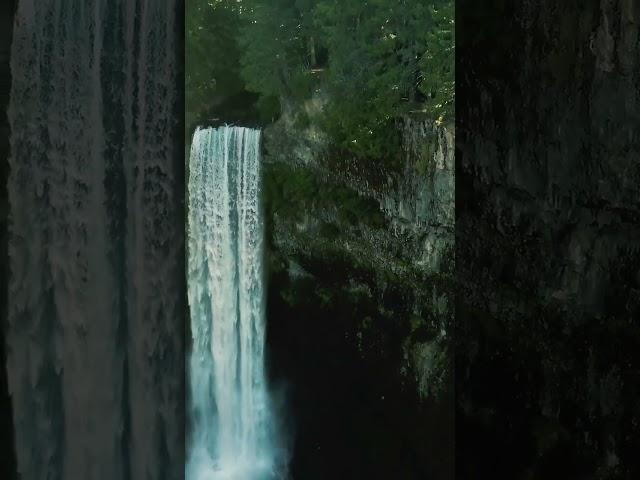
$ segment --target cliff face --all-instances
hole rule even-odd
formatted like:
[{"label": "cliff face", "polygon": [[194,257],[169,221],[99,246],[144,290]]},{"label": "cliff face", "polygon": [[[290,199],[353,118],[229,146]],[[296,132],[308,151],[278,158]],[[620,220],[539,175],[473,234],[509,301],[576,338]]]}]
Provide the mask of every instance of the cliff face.
[{"label": "cliff face", "polygon": [[[495,21],[473,5],[460,6],[457,77],[458,102],[456,258],[461,300],[456,313],[456,331],[460,341],[456,348],[458,444],[469,470],[459,471],[470,478],[485,468],[511,478],[632,478],[638,475],[634,458],[640,444],[637,376],[639,343],[637,321],[640,305],[640,163],[636,160],[640,151],[639,44],[640,4],[630,1],[598,1],[508,5],[495,1]],[[492,438],[491,448],[481,448],[478,438]],[[488,28],[481,34],[470,27],[482,21]],[[501,457],[503,451],[510,451],[509,459]]]},{"label": "cliff face", "polygon": [[[269,247],[270,289],[268,320],[274,369],[292,382],[294,404],[301,395],[308,404],[296,416],[302,429],[295,445],[304,453],[312,430],[329,464],[338,464],[344,455],[323,439],[322,432],[333,420],[317,412],[328,411],[360,412],[343,427],[345,442],[356,434],[370,436],[359,455],[374,455],[367,442],[374,441],[387,446],[389,454],[384,460],[378,457],[351,463],[373,471],[360,470],[360,475],[374,475],[388,467],[390,475],[401,467],[411,479],[418,475],[448,475],[452,466],[452,435],[450,338],[453,315],[452,291],[454,210],[453,130],[408,118],[398,122],[397,129],[402,138],[402,156],[392,162],[357,159],[332,147],[315,120],[326,99],[319,96],[303,105],[288,105],[279,121],[265,129],[265,205]],[[322,463],[311,455],[296,457],[302,471],[312,471]],[[340,402],[333,411],[331,402]],[[315,391],[316,398],[305,397]]]},{"label": "cliff face", "polygon": [[[265,131],[266,197],[273,252],[299,267],[288,266],[290,275],[296,277],[309,272],[302,264],[324,261],[329,266],[337,259],[370,277],[369,281],[359,287],[384,295],[385,289],[401,286],[409,301],[405,306],[415,329],[424,327],[446,344],[447,332],[452,313],[447,287],[453,267],[454,194],[454,129],[434,126],[425,121],[407,118],[398,124],[403,140],[403,156],[401,164],[388,168],[382,161],[356,159],[343,152],[334,151],[312,119],[307,126],[300,128],[286,115]],[[424,369],[414,364],[409,366],[416,377],[425,375]],[[422,394],[427,394],[427,385],[423,382],[420,386]],[[409,350],[416,346],[410,341],[406,346]],[[346,271],[347,280],[355,280]],[[314,107],[305,106],[308,113]]]}]

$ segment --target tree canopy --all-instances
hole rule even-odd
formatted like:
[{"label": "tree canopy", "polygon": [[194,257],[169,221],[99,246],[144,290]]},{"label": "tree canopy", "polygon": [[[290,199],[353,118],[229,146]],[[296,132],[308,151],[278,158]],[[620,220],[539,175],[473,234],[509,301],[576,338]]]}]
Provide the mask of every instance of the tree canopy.
[{"label": "tree canopy", "polygon": [[258,93],[260,111],[268,118],[276,117],[281,101],[300,101],[310,97],[317,88],[327,92],[331,100],[323,111],[323,127],[332,136],[335,143],[361,155],[376,157],[385,155],[388,127],[402,115],[419,113],[441,122],[452,122],[454,113],[454,0],[187,0],[187,102],[195,108],[201,108],[222,95],[232,96],[242,90]]},{"label": "tree canopy", "polygon": [[232,2],[211,2],[211,0],[187,0],[185,12],[185,89],[186,125],[188,129],[195,122],[202,121],[209,111],[224,99],[244,91],[244,83],[237,66],[237,60],[241,54],[237,41],[237,37],[241,23],[238,13],[233,7]]}]

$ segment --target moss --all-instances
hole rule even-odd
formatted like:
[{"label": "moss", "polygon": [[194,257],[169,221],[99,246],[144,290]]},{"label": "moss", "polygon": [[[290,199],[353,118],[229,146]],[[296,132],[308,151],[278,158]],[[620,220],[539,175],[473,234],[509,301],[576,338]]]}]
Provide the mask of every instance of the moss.
[{"label": "moss", "polygon": [[281,107],[280,102],[277,96],[261,96],[257,101],[257,106],[258,116],[261,122],[268,123],[273,121],[280,116],[281,112]]},{"label": "moss", "polygon": [[415,167],[418,175],[432,177],[435,171],[435,167],[434,156],[438,147],[438,140],[435,135],[421,142],[418,147],[419,149]]},{"label": "moss", "polygon": [[305,211],[306,207],[314,202],[318,197],[318,188],[316,180],[309,170],[291,167],[283,164],[269,164],[264,180],[264,197],[266,206],[271,216],[276,213],[297,221]]},{"label": "moss", "polygon": [[423,326],[425,322],[424,322],[423,318],[417,315],[412,315],[410,319],[411,330],[412,334],[414,332]]},{"label": "moss", "polygon": [[295,129],[301,131],[306,129],[310,127],[311,125],[311,121],[306,111],[302,110],[300,111],[299,111],[296,117],[295,124]]},{"label": "moss", "polygon": [[[266,172],[264,196],[271,216],[275,213],[295,221],[301,219],[304,214],[313,210],[335,211],[339,223],[352,226],[359,225],[365,225],[375,228],[381,228],[386,225],[385,217],[376,201],[362,196],[352,189],[331,182],[325,179],[320,178],[316,172],[309,168],[299,167],[293,167],[283,164],[271,164]],[[326,231],[331,233],[331,226]]]}]

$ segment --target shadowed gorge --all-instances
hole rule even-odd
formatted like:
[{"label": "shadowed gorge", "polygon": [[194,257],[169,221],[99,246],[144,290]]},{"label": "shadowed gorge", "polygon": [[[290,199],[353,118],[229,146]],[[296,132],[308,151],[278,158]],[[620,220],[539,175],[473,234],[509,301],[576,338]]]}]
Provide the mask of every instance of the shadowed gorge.
[{"label": "shadowed gorge", "polygon": [[265,238],[266,370],[282,438],[290,455],[289,472],[292,479],[364,478],[449,479],[453,477],[453,373],[451,354],[453,312],[454,182],[453,2],[378,0],[370,2],[244,0],[240,2],[193,2],[187,11],[187,133],[189,139],[198,126],[218,127],[227,123],[242,127],[260,127]]},{"label": "shadowed gorge", "polygon": [[458,478],[475,479],[481,471],[503,478],[630,479],[639,476],[637,453],[640,443],[639,377],[640,249],[640,164],[637,160],[640,149],[639,38],[640,3],[626,0],[593,0],[560,2],[461,1],[459,5],[456,70],[458,130],[456,158],[457,196],[456,213],[456,264],[461,296],[456,311],[456,440]]}]

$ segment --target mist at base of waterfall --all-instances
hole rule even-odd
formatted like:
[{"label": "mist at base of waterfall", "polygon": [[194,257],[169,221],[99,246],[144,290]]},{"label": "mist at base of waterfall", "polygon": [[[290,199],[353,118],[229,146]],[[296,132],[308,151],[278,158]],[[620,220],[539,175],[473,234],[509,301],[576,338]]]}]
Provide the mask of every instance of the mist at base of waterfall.
[{"label": "mist at base of waterfall", "polygon": [[193,480],[290,480],[288,467],[289,456],[286,451],[272,451],[268,458],[237,458],[232,462],[221,464],[214,461],[209,453],[201,449],[191,450],[186,470],[186,478]]},{"label": "mist at base of waterfall", "polygon": [[279,466],[275,465],[272,459],[253,459],[247,462],[243,462],[242,459],[238,459],[238,463],[223,466],[217,465],[213,462],[209,456],[205,453],[204,455],[194,455],[187,466],[187,477],[191,480],[287,480],[289,477],[284,465]]}]

